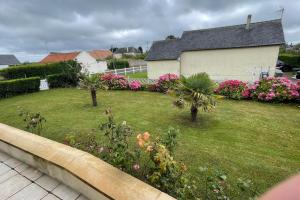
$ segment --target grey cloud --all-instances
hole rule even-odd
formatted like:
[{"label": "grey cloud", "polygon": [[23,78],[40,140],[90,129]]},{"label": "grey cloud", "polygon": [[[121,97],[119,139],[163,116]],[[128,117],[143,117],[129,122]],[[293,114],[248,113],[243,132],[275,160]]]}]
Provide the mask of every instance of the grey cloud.
[{"label": "grey cloud", "polygon": [[298,18],[300,7],[300,2],[291,0],[266,0],[262,1],[238,0],[137,0],[44,0],[0,0],[0,42],[1,44],[0,53],[15,53],[24,59],[29,60],[33,60],[50,51],[60,51],[83,50],[107,48],[111,46],[125,46],[129,45],[146,47],[147,43],[150,47],[152,41],[165,38],[169,34],[180,36],[183,30],[206,28],[244,23],[248,13],[253,14],[253,20],[258,21],[279,18],[279,13],[274,12],[282,6],[285,6],[284,23],[285,37],[287,42],[300,42],[300,22]]}]

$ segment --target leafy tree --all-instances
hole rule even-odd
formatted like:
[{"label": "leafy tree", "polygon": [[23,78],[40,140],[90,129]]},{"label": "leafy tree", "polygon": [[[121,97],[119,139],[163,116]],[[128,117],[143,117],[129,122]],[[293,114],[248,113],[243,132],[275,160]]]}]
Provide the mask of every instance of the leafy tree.
[{"label": "leafy tree", "polygon": [[168,35],[166,38],[166,40],[176,39],[177,38],[173,35]]},{"label": "leafy tree", "polygon": [[182,77],[178,86],[169,93],[173,94],[172,93],[179,97],[179,99],[173,103],[177,106],[177,107],[182,108],[187,105],[190,106],[191,118],[192,121],[196,121],[199,108],[203,110],[204,111],[208,111],[215,107],[215,102],[213,96],[214,83],[213,82],[206,73],[200,73],[189,77],[188,78]]},{"label": "leafy tree", "polygon": [[97,97],[96,93],[97,89],[101,88],[102,86],[101,82],[99,78],[96,74],[92,75],[86,74],[82,74],[81,78],[80,79],[80,87],[86,89],[90,90],[92,100],[92,104],[93,106],[97,106]]},{"label": "leafy tree", "polygon": [[138,48],[138,51],[143,54],[143,49],[140,45]]}]

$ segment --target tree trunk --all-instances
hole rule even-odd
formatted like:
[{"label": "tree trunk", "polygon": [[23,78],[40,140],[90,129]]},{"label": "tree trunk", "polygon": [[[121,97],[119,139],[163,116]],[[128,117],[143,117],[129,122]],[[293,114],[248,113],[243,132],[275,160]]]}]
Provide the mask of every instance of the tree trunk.
[{"label": "tree trunk", "polygon": [[191,106],[191,110],[190,108],[191,112],[191,119],[192,121],[196,121],[197,118],[198,108],[194,106]]},{"label": "tree trunk", "polygon": [[92,101],[92,105],[95,106],[97,106],[97,102],[96,91],[94,88],[91,88],[90,92],[91,92]]}]

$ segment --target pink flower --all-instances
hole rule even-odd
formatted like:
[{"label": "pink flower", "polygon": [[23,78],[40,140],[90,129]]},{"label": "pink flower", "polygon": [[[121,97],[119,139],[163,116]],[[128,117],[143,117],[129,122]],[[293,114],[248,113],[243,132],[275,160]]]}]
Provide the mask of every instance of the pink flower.
[{"label": "pink flower", "polygon": [[133,169],[137,171],[140,169],[140,165],[136,163],[136,164],[133,165]]},{"label": "pink flower", "polygon": [[130,89],[133,90],[137,91],[137,90],[141,89],[142,86],[141,82],[137,81],[132,81],[129,85]]}]

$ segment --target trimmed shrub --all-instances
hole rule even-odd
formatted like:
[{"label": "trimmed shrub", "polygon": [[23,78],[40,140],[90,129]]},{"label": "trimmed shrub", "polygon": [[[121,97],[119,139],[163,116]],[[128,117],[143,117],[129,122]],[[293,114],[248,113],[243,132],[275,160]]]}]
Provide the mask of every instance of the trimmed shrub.
[{"label": "trimmed shrub", "polygon": [[225,96],[232,99],[239,99],[237,100],[244,98],[244,94],[247,98],[249,94],[247,92],[248,86],[247,88],[247,83],[237,80],[226,80],[228,81],[221,82],[218,87],[214,92],[217,94]]},{"label": "trimmed shrub", "polygon": [[143,86],[141,82],[139,81],[133,80],[135,81],[133,81],[129,83],[129,87],[130,89],[135,91],[140,90],[144,87]]},{"label": "trimmed shrub", "polygon": [[60,74],[56,74],[50,75],[47,76],[47,81],[49,85],[50,88],[58,88],[63,87],[61,88],[68,87],[76,87],[78,84],[78,80],[74,79],[73,77],[68,74],[64,73]]},{"label": "trimmed shrub", "polygon": [[158,81],[157,84],[159,88],[160,91],[163,92],[167,92],[169,89],[174,88],[179,84],[179,78],[176,74],[172,74],[168,73],[170,74],[165,74],[160,76]]},{"label": "trimmed shrub", "polygon": [[282,54],[279,56],[279,60],[280,60],[290,65],[295,66],[300,66],[300,55],[288,54]]},{"label": "trimmed shrub", "polygon": [[114,69],[118,69],[129,68],[129,62],[127,60],[113,59],[108,63],[108,69],[112,70]]},{"label": "trimmed shrub", "polygon": [[0,98],[6,98],[8,97],[26,93],[29,93],[39,91],[40,83],[40,78],[38,77],[30,77],[32,78],[17,79],[2,81],[0,81]]},{"label": "trimmed shrub", "polygon": [[276,78],[272,77],[268,77],[256,82],[252,85],[249,88],[248,92],[249,98],[251,98],[263,101],[270,102],[284,102],[296,100],[299,100],[300,95],[299,90],[299,85],[295,84],[294,84],[288,79],[284,77],[280,77]]},{"label": "trimmed shrub", "polygon": [[125,77],[125,76],[115,74],[107,73],[105,74],[101,74],[100,77],[101,82],[102,80],[103,85],[107,87],[109,89],[127,89],[128,87],[128,82]]},{"label": "trimmed shrub", "polygon": [[20,78],[37,77],[45,78],[47,75],[63,73],[66,71],[68,71],[70,67],[72,68],[76,63],[77,65],[76,61],[70,61],[66,62],[63,62],[47,64],[36,64],[26,65],[14,66],[10,67],[0,70],[0,76],[2,76],[6,79],[16,79]]}]

